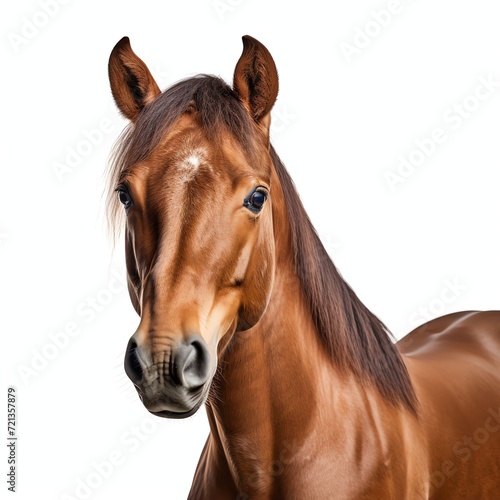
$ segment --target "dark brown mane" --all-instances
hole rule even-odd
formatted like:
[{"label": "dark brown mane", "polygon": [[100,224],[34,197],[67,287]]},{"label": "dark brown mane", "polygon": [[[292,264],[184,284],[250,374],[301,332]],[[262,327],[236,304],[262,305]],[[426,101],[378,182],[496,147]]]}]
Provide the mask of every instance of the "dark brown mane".
[{"label": "dark brown mane", "polygon": [[292,179],[272,146],[271,157],[283,190],[288,214],[295,259],[295,267],[317,329],[328,351],[339,367],[350,369],[362,379],[373,382],[382,394],[393,403],[401,403],[416,413],[417,400],[406,367],[390,337],[387,327],[372,313],[368,310],[341,276],[329,256],[319,238],[303,206]]},{"label": "dark brown mane", "polygon": [[[271,156],[284,193],[294,250],[296,270],[318,332],[326,348],[338,367],[352,371],[363,381],[372,382],[386,399],[395,404],[402,404],[416,413],[417,400],[407,370],[383,323],[365,307],[339,273],[326,252],[307,215],[291,178],[272,147]],[[117,183],[130,166],[146,158],[155,148],[175,121],[192,105],[198,110],[207,136],[216,141],[223,131],[230,131],[240,142],[246,151],[251,154],[255,128],[248,113],[230,87],[222,79],[212,76],[202,75],[179,82],[161,94],[141,112],[135,125],[131,125],[120,138],[113,155],[109,178],[108,201],[108,216],[112,226],[120,212],[114,191]]]}]

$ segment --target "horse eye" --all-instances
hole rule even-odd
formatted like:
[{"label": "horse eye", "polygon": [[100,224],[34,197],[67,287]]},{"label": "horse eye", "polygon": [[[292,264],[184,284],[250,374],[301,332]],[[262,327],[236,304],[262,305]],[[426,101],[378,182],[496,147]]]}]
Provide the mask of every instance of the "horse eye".
[{"label": "horse eye", "polygon": [[126,190],[124,187],[119,187],[118,189],[117,187],[118,198],[121,204],[123,204],[126,209],[130,208],[132,201],[130,194]]},{"label": "horse eye", "polygon": [[261,211],[264,204],[267,198],[267,194],[262,189],[256,188],[244,201],[244,206],[250,210],[255,213],[259,213]]}]

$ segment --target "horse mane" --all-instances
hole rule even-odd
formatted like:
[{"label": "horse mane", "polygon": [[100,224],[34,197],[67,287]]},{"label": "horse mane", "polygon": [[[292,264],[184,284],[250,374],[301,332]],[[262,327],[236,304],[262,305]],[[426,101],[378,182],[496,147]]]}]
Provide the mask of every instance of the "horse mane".
[{"label": "horse mane", "polygon": [[363,304],[337,270],[322,243],[307,214],[291,177],[272,146],[271,157],[283,191],[291,233],[295,268],[317,330],[330,355],[340,369],[349,369],[362,379],[373,382],[384,397],[394,404],[402,404],[416,414],[417,400],[409,375],[400,355],[391,339],[392,335],[386,326]]},{"label": "horse mane", "polygon": [[[416,414],[417,408],[417,399],[404,363],[392,340],[387,328],[359,299],[337,270],[321,242],[304,208],[292,179],[272,146],[270,152],[273,164],[281,184],[288,213],[295,268],[317,331],[325,347],[339,369],[352,371],[362,382],[371,382],[390,403],[403,405]],[[129,125],[120,138],[113,151],[108,180],[108,194],[107,199],[108,221],[116,236],[116,222],[122,212],[120,208],[114,191],[119,181],[133,165],[145,159],[157,146],[175,121],[193,105],[198,112],[206,134],[211,140],[218,140],[223,132],[231,132],[239,141],[246,152],[251,156],[255,137],[255,128],[248,113],[229,85],[219,78],[211,75],[201,75],[178,82],[158,96],[152,103],[144,108],[134,124]]]}]

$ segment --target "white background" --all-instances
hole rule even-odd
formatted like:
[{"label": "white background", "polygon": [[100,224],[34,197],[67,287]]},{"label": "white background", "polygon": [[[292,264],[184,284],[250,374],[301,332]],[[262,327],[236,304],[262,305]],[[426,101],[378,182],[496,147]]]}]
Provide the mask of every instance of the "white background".
[{"label": "white background", "polygon": [[[18,387],[18,499],[121,498],[185,499],[208,429],[204,411],[185,421],[164,420],[148,415],[122,371],[123,352],[138,322],[126,292],[108,292],[119,285],[111,272],[122,273],[122,241],[113,253],[104,229],[102,196],[106,158],[124,123],[113,106],[107,78],[107,61],[114,44],[124,35],[130,36],[134,50],[146,61],[162,88],[184,77],[203,72],[217,74],[229,81],[242,48],[240,36],[248,33],[262,41],[273,53],[280,75],[280,95],[274,114],[273,142],[293,177],[311,217],[340,271],[361,298],[400,338],[425,318],[460,310],[498,308],[499,258],[500,87],[495,88],[457,128],[445,120],[447,110],[473,96],[481,77],[500,82],[500,9],[496,0],[459,1],[403,0],[385,27],[369,23],[370,39],[348,62],[340,44],[362,42],[360,33],[380,10],[388,8],[387,0],[295,1],[233,0],[211,1],[68,1],[44,20],[40,1],[10,2],[1,15],[3,69],[0,223],[1,288],[4,388],[10,383]],[[429,138],[436,127],[444,129],[447,139],[392,191],[384,174],[397,169],[400,154],[408,158],[418,139]],[[78,165],[58,179],[53,164],[65,163],[69,148],[77,148],[104,119],[111,128]],[[81,330],[56,352],[52,338],[70,323]],[[97,475],[94,465],[110,459],[110,454],[121,462]],[[97,297],[108,303],[92,317],[87,302]],[[80,481],[92,483],[89,490],[76,488]],[[34,369],[28,377],[19,371],[26,368]],[[44,26],[27,28],[29,22]]]}]

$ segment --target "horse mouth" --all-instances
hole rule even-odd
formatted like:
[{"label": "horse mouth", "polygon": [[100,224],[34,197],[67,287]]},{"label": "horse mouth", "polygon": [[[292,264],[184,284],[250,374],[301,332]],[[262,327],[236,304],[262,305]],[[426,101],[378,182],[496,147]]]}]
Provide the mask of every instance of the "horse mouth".
[{"label": "horse mouth", "polygon": [[151,412],[153,415],[164,418],[175,419],[184,419],[189,417],[195,414],[201,406],[201,402],[196,404],[192,409],[184,412],[180,412],[165,410],[155,412]]},{"label": "horse mouth", "polygon": [[182,419],[187,418],[195,414],[199,409],[205,402],[208,396],[208,391],[204,390],[200,395],[198,399],[195,403],[191,408],[187,410],[182,409],[176,410],[178,409],[149,409],[147,403],[145,405],[149,412],[154,415],[159,417],[173,419]]}]

